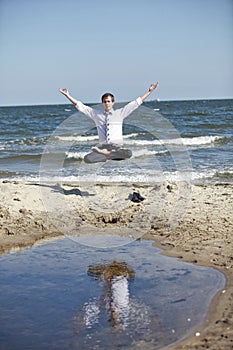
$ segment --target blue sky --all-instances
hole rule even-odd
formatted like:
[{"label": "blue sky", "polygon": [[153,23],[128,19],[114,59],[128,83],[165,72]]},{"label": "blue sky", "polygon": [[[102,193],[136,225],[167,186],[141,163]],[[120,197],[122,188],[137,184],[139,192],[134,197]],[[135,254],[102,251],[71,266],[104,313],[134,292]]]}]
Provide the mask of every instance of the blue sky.
[{"label": "blue sky", "polygon": [[114,1],[98,0],[0,0],[0,105],[14,105],[66,103],[65,97],[58,93],[58,87],[68,87],[73,96],[85,102],[99,102],[101,94],[110,90],[115,96],[117,101],[127,101],[135,98],[146,91],[150,83],[158,80],[160,84],[159,89],[150,97],[165,100],[176,100],[210,98],[233,98],[233,0],[118,0]]}]

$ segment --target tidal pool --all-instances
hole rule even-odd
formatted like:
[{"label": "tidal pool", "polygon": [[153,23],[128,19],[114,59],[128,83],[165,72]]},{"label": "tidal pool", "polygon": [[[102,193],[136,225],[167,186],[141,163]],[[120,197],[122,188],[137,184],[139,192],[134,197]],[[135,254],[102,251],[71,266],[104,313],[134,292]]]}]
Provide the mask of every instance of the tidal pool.
[{"label": "tidal pool", "polygon": [[[191,333],[203,321],[212,298],[225,284],[224,275],[216,270],[181,262],[177,259],[160,255],[161,250],[152,246],[152,241],[134,241],[112,248],[95,248],[78,243],[68,237],[19,252],[0,256],[0,312],[0,349],[14,350],[29,349],[36,350],[51,349],[62,350],[149,349],[161,349]],[[105,239],[99,236],[100,243]]]}]

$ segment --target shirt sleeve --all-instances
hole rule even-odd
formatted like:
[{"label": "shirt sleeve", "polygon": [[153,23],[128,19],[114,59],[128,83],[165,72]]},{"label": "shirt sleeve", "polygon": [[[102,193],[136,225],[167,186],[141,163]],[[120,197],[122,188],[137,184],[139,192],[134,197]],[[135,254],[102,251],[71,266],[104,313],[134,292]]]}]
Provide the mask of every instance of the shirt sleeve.
[{"label": "shirt sleeve", "polygon": [[84,104],[80,101],[77,101],[77,104],[75,105],[76,109],[77,109],[81,112],[84,113],[84,114],[92,119],[95,119],[95,110],[92,108]]},{"label": "shirt sleeve", "polygon": [[121,111],[121,114],[123,119],[125,118],[141,105],[143,102],[141,98],[142,97],[138,97],[137,99],[131,102],[130,102],[123,107]]},{"label": "shirt sleeve", "polygon": [[142,97],[138,97],[136,100],[136,101],[138,104],[139,107],[143,102],[141,98]]}]

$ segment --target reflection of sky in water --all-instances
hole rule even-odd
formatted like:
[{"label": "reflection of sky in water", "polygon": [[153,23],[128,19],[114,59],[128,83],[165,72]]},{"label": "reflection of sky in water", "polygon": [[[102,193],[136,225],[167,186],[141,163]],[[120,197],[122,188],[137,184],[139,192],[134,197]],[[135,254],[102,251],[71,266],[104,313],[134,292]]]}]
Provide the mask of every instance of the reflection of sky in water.
[{"label": "reflection of sky in water", "polygon": [[[66,238],[26,250],[21,253],[7,254],[0,257],[1,271],[0,286],[1,290],[0,301],[1,345],[12,350],[17,349],[73,349],[77,350],[94,349],[133,349],[135,344],[140,349],[159,349],[181,338],[202,321],[211,299],[219,289],[223,288],[225,280],[223,275],[216,270],[187,264],[159,254],[160,251],[152,246],[152,241],[138,241],[113,249],[93,248],[77,244]],[[115,260],[119,271],[112,272],[108,269]]]}]

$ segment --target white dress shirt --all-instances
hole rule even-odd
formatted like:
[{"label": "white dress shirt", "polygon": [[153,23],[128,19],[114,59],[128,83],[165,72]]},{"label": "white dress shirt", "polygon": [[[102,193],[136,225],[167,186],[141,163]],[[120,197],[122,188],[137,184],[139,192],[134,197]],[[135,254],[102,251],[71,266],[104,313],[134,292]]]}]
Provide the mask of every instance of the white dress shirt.
[{"label": "white dress shirt", "polygon": [[136,109],[141,105],[143,101],[140,96],[137,99],[127,104],[122,108],[115,110],[112,109],[109,113],[102,110],[97,110],[83,104],[82,102],[78,101],[75,107],[81,112],[88,116],[95,122],[97,129],[99,138],[99,142],[102,144],[107,143],[111,143],[121,145],[123,144],[123,137],[122,130],[123,120]]}]

